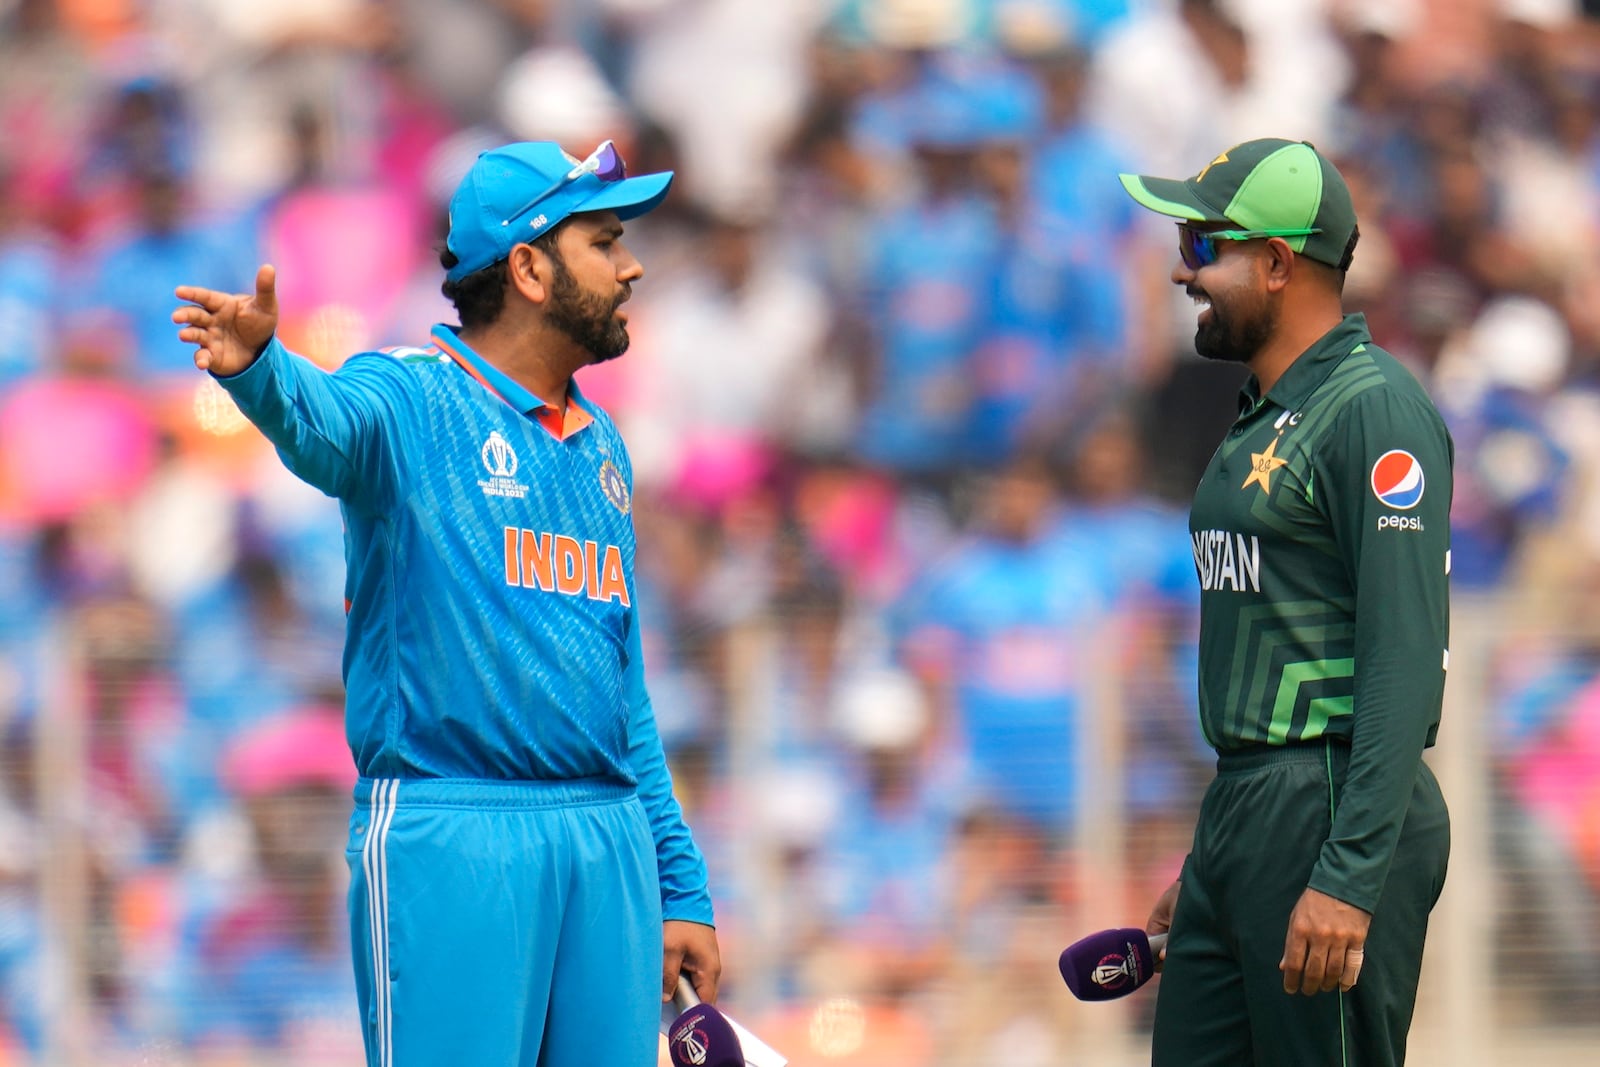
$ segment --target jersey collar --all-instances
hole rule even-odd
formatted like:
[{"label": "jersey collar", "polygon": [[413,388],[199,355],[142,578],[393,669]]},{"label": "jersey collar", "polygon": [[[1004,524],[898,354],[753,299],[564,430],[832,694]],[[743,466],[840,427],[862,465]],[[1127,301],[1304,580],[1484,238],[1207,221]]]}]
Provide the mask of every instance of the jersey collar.
[{"label": "jersey collar", "polygon": [[568,384],[568,401],[565,412],[560,412],[520,385],[485,359],[460,339],[455,330],[445,324],[436,324],[430,333],[434,342],[461,367],[485,388],[514,409],[537,422],[556,439],[563,440],[590,425],[593,420],[575,380]]},{"label": "jersey collar", "polygon": [[[1284,372],[1269,392],[1268,397],[1275,405],[1290,411],[1298,411],[1344,358],[1372,340],[1364,314],[1352,313],[1344,316],[1341,322],[1300,355]],[[1248,411],[1254,408],[1259,400],[1259,383],[1252,374],[1241,393],[1241,410]]]}]

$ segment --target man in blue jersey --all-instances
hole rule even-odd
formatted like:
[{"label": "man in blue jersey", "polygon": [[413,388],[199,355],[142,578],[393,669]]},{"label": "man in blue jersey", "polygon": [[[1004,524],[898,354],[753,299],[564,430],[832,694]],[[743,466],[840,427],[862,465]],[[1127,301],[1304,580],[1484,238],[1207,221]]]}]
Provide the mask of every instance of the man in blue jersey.
[{"label": "man in blue jersey", "polygon": [[178,332],[299,477],[342,501],[347,557],[346,733],[360,774],[348,848],[353,951],[369,1067],[407,1067],[451,1063],[560,1067],[655,1064],[658,1006],[685,972],[704,1001],[715,999],[721,969],[704,864],[676,803],[644,680],[635,599],[630,460],[614,424],[571,380],[581,366],[619,356],[629,345],[623,306],[643,268],[622,242],[622,222],[651,210],[666,196],[671,173],[628,178],[610,141],[580,162],[551,143],[516,143],[482,154],[456,190],[442,263],[461,327],[436,326],[426,346],[359,354],[328,375],[278,343],[274,269],[260,267],[253,296],[179,287]]}]

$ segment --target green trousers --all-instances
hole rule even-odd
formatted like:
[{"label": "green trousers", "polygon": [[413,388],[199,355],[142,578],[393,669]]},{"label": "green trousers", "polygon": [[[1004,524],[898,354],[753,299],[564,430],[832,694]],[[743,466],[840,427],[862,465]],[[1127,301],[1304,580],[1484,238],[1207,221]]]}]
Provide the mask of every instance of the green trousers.
[{"label": "green trousers", "polygon": [[1402,1064],[1417,991],[1428,917],[1444,883],[1449,849],[1449,817],[1436,780],[1426,765],[1419,766],[1399,844],[1369,930],[1359,982],[1352,990],[1306,995],[1284,993],[1280,966],[1290,913],[1303,892],[1331,825],[1331,808],[1343,783],[1349,748],[1339,743],[1317,743],[1223,755],[1204,799],[1175,912],[1156,1004],[1152,1062],[1155,1067],[1385,1067]]}]

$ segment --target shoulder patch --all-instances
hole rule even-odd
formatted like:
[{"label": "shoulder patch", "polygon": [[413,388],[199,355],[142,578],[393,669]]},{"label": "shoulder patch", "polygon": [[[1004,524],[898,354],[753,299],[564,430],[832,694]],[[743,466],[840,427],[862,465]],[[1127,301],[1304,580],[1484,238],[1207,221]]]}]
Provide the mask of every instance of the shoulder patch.
[{"label": "shoulder patch", "polygon": [[599,482],[605,497],[620,513],[627,514],[631,507],[631,497],[627,483],[620,471],[611,460],[607,459],[602,464],[599,471]]},{"label": "shoulder patch", "polygon": [[424,347],[402,346],[391,346],[377,350],[405,364],[428,364],[448,362],[450,358],[435,345]]},{"label": "shoulder patch", "polygon": [[1425,487],[1425,476],[1421,463],[1409,451],[1393,448],[1380,456],[1371,470],[1370,482],[1373,493],[1383,505],[1398,510],[1409,510],[1421,502]]}]

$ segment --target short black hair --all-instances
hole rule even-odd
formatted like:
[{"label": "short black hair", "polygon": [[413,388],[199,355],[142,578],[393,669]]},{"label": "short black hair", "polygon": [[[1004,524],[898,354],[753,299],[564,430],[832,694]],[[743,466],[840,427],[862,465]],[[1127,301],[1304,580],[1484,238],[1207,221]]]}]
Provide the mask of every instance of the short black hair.
[{"label": "short black hair", "polygon": [[[472,329],[493,325],[505,307],[505,292],[509,279],[508,259],[501,259],[456,281],[446,279],[441,286],[441,293],[455,305],[461,328]],[[540,249],[560,266],[564,262],[557,246],[558,235],[565,225],[565,220],[529,243]],[[441,265],[448,273],[460,260],[446,245],[441,245],[439,256]]]},{"label": "short black hair", "polygon": [[1347,272],[1353,261],[1354,253],[1360,238],[1359,225],[1352,227],[1352,232],[1344,250],[1337,268],[1341,272]]},{"label": "short black hair", "polygon": [[1312,272],[1323,280],[1323,284],[1330,288],[1335,294],[1342,295],[1347,277],[1348,256],[1345,261],[1346,266],[1335,266],[1300,255],[1299,260],[1311,268]]}]

